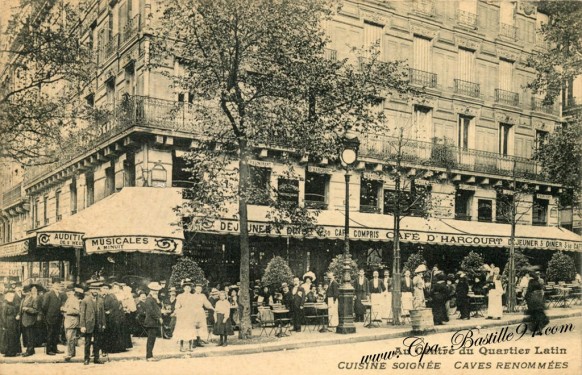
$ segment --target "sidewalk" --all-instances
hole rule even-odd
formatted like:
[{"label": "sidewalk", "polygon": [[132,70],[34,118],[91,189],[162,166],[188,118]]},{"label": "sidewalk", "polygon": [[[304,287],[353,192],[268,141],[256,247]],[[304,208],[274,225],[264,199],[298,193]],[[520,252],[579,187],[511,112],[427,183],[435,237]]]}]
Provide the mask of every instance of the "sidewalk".
[{"label": "sidewalk", "polygon": [[[153,355],[158,359],[238,355],[313,347],[317,346],[332,345],[389,339],[412,335],[410,323],[400,326],[394,326],[384,323],[376,328],[365,328],[362,323],[356,323],[356,334],[341,335],[334,332],[322,333],[317,331],[311,332],[305,330],[299,333],[293,333],[287,337],[269,337],[255,338],[260,334],[260,329],[253,329],[253,340],[242,342],[237,337],[237,332],[229,338],[229,347],[216,347],[216,337],[202,348],[197,348],[192,352],[180,352],[178,344],[173,340],[157,339]],[[434,333],[453,332],[460,329],[480,327],[485,328],[521,323],[524,318],[524,313],[518,313],[506,314],[499,320],[490,320],[483,318],[473,318],[469,321],[460,320],[454,315],[449,322],[442,326],[436,326]],[[64,354],[53,356],[47,356],[44,352],[44,348],[37,348],[35,355],[28,357],[0,357],[0,363],[64,363]],[[138,360],[145,360],[145,350],[146,338],[137,337],[132,339],[134,347],[128,351],[123,353],[109,354],[109,361]],[[569,308],[555,308],[547,310],[546,312],[551,321],[556,319],[582,316],[582,305]],[[81,363],[83,359],[83,346],[77,346],[77,356],[71,362]],[[65,346],[59,346],[59,350],[65,350]]]}]

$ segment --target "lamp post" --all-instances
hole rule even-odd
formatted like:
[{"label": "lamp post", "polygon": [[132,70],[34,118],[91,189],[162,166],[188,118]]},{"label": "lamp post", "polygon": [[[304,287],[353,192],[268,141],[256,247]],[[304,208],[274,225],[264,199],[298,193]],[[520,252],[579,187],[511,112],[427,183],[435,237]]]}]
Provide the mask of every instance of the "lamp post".
[{"label": "lamp post", "polygon": [[336,333],[344,334],[355,333],[356,331],[353,320],[353,305],[354,289],[351,283],[349,249],[349,197],[350,169],[356,162],[360,142],[356,136],[347,132],[343,140],[343,148],[340,155],[340,159],[345,169],[345,213],[344,236],[344,254],[343,281],[340,287],[339,304],[338,308],[339,312],[339,323],[336,330]]}]

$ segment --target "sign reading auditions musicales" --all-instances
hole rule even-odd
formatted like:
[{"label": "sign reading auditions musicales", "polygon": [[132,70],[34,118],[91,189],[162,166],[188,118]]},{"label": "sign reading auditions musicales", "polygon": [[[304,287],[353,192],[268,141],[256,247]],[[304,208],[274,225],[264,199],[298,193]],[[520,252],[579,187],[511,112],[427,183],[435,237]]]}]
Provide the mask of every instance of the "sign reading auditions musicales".
[{"label": "sign reading auditions musicales", "polygon": [[180,254],[182,251],[182,240],[163,237],[141,236],[111,236],[109,237],[85,238],[85,247],[88,254],[93,253],[99,253],[123,251],[155,252],[164,253],[171,253]]}]

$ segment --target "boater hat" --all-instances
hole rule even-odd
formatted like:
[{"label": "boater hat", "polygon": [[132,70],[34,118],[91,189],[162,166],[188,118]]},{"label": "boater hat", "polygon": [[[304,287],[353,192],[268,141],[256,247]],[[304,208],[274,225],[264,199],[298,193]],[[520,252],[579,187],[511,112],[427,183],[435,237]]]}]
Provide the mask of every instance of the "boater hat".
[{"label": "boater hat", "polygon": [[152,282],[148,284],[148,289],[151,291],[158,291],[162,289],[162,286],[157,282]]}]

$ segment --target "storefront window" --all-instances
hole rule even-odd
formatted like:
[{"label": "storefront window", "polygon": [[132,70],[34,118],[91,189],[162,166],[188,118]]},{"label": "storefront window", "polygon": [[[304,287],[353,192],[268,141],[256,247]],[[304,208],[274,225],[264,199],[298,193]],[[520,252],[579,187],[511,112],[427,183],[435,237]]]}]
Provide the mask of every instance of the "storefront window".
[{"label": "storefront window", "polygon": [[70,204],[71,214],[75,214],[77,211],[77,183],[75,178],[73,178],[70,185]]},{"label": "storefront window", "polygon": [[310,173],[308,172],[306,175],[305,186],[305,206],[309,208],[314,208],[327,209],[327,192],[329,181],[329,176],[324,174]]},{"label": "storefront window", "polygon": [[251,189],[248,199],[248,203],[256,205],[268,205],[270,194],[271,184],[270,186],[271,171],[270,169],[250,166]]},{"label": "storefront window", "polygon": [[534,199],[533,206],[533,210],[532,225],[547,225],[548,200],[540,199]]},{"label": "storefront window", "polygon": [[513,201],[513,195],[505,194],[497,192],[496,201],[496,222],[501,223],[509,223],[513,220],[511,216]]},{"label": "storefront window", "polygon": [[379,194],[382,188],[382,181],[372,180],[361,178],[360,197],[360,212],[376,213],[380,213],[379,200]]},{"label": "storefront window", "polygon": [[280,203],[297,206],[299,201],[299,181],[294,179],[290,179],[279,177],[278,182],[277,196]]},{"label": "storefront window", "polygon": [[87,174],[86,175],[86,207],[87,207],[91,206],[94,202],[94,175],[91,173]]},{"label": "storefront window", "polygon": [[455,197],[455,219],[460,220],[464,220],[471,221],[471,205],[474,193],[473,191],[461,190],[457,190]]},{"label": "storefront window", "polygon": [[478,219],[479,221],[490,222],[492,221],[492,200],[479,199],[478,202]]}]

